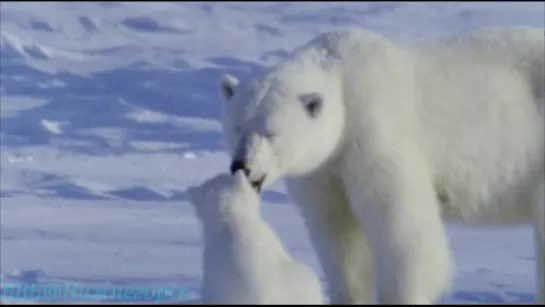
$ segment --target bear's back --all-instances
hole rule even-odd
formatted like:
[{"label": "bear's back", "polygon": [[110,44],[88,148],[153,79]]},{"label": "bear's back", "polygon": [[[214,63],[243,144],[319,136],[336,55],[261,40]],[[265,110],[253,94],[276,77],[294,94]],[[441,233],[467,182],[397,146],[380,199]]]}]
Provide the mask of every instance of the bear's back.
[{"label": "bear's back", "polygon": [[488,27],[468,32],[417,44],[413,47],[420,56],[419,61],[424,64],[432,61],[441,62],[455,71],[460,68],[454,67],[462,65],[469,71],[476,71],[480,67],[491,67],[498,68],[503,67],[519,74],[532,86],[533,93],[537,100],[543,102],[543,93],[545,85],[543,81],[545,73],[545,29],[530,27]]}]

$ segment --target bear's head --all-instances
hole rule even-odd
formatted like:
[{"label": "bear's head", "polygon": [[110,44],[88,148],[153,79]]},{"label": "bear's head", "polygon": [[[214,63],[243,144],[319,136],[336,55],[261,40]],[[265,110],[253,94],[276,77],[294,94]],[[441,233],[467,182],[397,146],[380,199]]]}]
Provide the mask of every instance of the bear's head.
[{"label": "bear's head", "polygon": [[291,177],[304,176],[325,166],[335,154],[340,143],[344,130],[344,105],[342,101],[341,77],[333,66],[309,55],[308,59],[297,59],[276,68],[256,80],[243,84],[234,76],[224,75],[220,83],[220,90],[223,101],[223,129],[226,146],[232,159],[231,168],[232,174],[241,168],[257,191],[282,177]]}]

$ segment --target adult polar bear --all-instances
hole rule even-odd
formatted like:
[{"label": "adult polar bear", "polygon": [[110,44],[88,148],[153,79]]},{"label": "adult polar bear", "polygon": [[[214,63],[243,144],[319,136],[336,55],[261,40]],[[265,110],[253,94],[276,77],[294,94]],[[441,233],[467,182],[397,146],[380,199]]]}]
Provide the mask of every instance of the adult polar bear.
[{"label": "adult polar bear", "polygon": [[224,99],[223,129],[232,160],[232,172],[243,168],[256,189],[268,185],[281,177],[285,178],[289,192],[300,208],[330,287],[329,293],[332,303],[368,303],[374,281],[379,303],[404,304],[432,303],[449,288],[452,268],[448,244],[441,218],[479,224],[509,225],[535,219],[540,301],[544,302],[544,203],[544,58],[544,29],[514,28],[483,29],[463,35],[410,45],[393,42],[379,35],[360,29],[336,30],[317,37],[294,52],[291,57],[250,83],[242,85],[234,76],[225,75],[219,86]]}]

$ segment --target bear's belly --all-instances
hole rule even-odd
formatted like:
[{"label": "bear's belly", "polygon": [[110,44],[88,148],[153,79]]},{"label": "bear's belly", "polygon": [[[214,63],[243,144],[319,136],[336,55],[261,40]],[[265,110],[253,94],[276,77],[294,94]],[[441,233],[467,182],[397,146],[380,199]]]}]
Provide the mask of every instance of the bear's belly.
[{"label": "bear's belly", "polygon": [[458,222],[462,222],[470,224],[495,226],[508,225],[514,225],[524,223],[531,221],[533,212],[533,181],[525,179],[526,183],[508,184],[501,182],[488,181],[481,178],[483,180],[473,180],[469,179],[456,181],[443,180],[436,183],[437,202],[440,207],[442,217],[445,221]]}]

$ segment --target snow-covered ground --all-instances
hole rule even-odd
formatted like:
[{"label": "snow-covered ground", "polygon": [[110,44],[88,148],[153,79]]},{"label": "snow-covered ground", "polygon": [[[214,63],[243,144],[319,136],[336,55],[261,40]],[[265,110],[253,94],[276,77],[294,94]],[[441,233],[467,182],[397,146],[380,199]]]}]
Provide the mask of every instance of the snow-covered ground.
[{"label": "snow-covered ground", "polygon": [[[202,244],[199,223],[184,194],[185,188],[227,169],[229,161],[222,144],[218,119],[220,111],[217,83],[222,73],[229,72],[247,80],[262,67],[274,64],[289,51],[319,33],[337,27],[361,25],[400,40],[413,40],[449,34],[487,25],[528,25],[544,27],[545,11],[543,3],[501,2],[479,3],[363,3],[208,3],[39,2],[27,3],[1,2],[0,15],[1,181],[0,275],[4,302],[53,302],[78,303],[101,302],[199,302]],[[529,303],[536,299],[532,234],[529,226],[506,229],[481,230],[451,225],[448,229],[457,268],[453,290],[442,303]],[[322,274],[297,210],[289,201],[281,181],[264,192],[263,213],[295,257],[309,264]],[[23,284],[37,286],[24,292]],[[13,299],[14,291],[22,293]]]}]

